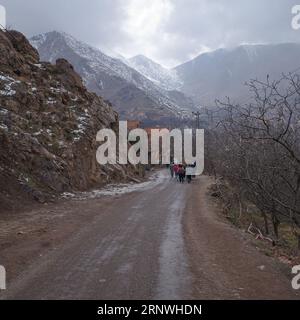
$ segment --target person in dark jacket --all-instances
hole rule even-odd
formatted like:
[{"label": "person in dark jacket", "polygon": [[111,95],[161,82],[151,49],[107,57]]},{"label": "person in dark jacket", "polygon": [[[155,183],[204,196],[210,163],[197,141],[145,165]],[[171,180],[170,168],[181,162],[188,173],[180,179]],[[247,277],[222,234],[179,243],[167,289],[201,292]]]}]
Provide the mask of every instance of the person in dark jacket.
[{"label": "person in dark jacket", "polygon": [[181,166],[180,164],[178,172],[179,176],[179,181],[180,183],[184,183],[185,177],[185,170],[182,164]]},{"label": "person in dark jacket", "polygon": [[193,171],[194,167],[190,165],[188,167],[187,165],[186,172],[186,178],[188,183],[190,184],[192,180],[192,177],[194,173],[194,169]]},{"label": "person in dark jacket", "polygon": [[172,162],[170,165],[170,170],[171,178],[175,177],[174,176],[174,165]]}]

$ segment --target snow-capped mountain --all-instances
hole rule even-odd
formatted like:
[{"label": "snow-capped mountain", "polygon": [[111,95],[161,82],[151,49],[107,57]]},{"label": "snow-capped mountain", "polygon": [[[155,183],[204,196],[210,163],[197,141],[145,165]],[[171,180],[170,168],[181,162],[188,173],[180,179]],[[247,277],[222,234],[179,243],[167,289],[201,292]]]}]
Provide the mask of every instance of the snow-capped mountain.
[{"label": "snow-capped mountain", "polygon": [[179,76],[183,82],[181,89],[184,93],[192,97],[196,104],[207,105],[213,104],[216,99],[224,100],[226,96],[230,97],[237,102],[245,101],[249,96],[249,90],[244,84],[251,79],[259,79],[265,81],[268,75],[270,79],[278,80],[284,73],[292,72],[300,67],[300,44],[296,43],[284,43],[286,44],[252,45],[244,45],[229,49],[221,49],[200,55],[194,59],[175,68]]},{"label": "snow-capped mountain", "polygon": [[195,106],[212,105],[216,99],[224,100],[227,95],[237,102],[242,102],[249,97],[249,90],[244,84],[251,79],[257,78],[263,80],[269,75],[270,79],[279,79],[281,75],[299,68],[300,44],[293,43],[264,45],[244,45],[229,49],[220,49],[203,54],[171,70],[165,68],[144,56],[140,55],[127,59],[116,54],[108,55],[99,50],[84,43],[67,34],[56,31],[32,37],[31,42],[38,50],[43,60],[53,62],[58,58],[65,58],[73,64],[77,72],[82,76],[87,87],[112,102],[122,119],[147,119],[164,122],[164,119],[190,117]]},{"label": "snow-capped mountain", "polygon": [[[31,39],[31,43],[39,52],[42,60],[53,63],[59,58],[64,58],[71,62],[78,73],[82,76],[87,87],[103,97],[113,103],[122,118],[155,119],[177,117],[181,118],[190,115],[189,107],[192,107],[192,102],[181,93],[168,91],[149,80],[143,75],[119,59],[113,58],[105,54],[98,49],[84,43],[65,33],[54,31],[48,33],[35,36]],[[180,104],[176,102],[177,94],[179,97]],[[185,105],[179,105],[183,103],[184,101]]]},{"label": "snow-capped mountain", "polygon": [[176,70],[172,70],[164,68],[159,64],[148,58],[142,55],[138,55],[127,60],[129,65],[136,70],[142,74],[147,78],[161,87],[167,90],[178,90],[183,84],[179,78],[177,74]]}]

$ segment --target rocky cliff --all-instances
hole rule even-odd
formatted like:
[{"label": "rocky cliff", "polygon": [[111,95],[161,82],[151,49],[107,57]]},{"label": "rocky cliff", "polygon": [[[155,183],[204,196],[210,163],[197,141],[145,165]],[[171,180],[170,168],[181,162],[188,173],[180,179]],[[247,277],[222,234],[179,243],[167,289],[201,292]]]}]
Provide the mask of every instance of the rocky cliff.
[{"label": "rocky cliff", "polygon": [[66,191],[87,189],[116,180],[123,180],[128,178],[128,172],[133,174],[133,169],[126,170],[118,166],[101,166],[97,164],[95,155],[98,145],[95,138],[98,131],[103,128],[117,128],[118,116],[104,100],[93,93],[88,92],[84,86],[80,77],[66,60],[62,59],[57,60],[55,64],[40,62],[38,53],[21,33],[14,31],[5,32],[0,31],[0,180],[0,206],[2,210],[9,207],[20,205],[24,199],[34,199],[42,202],[55,195]]}]

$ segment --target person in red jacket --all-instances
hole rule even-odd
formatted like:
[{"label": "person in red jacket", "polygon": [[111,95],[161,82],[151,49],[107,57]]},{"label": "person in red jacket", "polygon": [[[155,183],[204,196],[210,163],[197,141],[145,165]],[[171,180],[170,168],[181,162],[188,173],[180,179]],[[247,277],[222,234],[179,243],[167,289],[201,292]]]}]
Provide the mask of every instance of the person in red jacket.
[{"label": "person in red jacket", "polygon": [[173,169],[176,179],[177,180],[179,180],[179,168],[178,164],[174,164]]}]

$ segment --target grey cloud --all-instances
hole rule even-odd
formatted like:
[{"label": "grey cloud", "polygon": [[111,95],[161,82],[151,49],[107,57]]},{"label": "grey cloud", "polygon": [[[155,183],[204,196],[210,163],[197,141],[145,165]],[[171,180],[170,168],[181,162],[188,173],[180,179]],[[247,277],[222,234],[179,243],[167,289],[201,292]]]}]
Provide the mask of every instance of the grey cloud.
[{"label": "grey cloud", "polygon": [[8,16],[8,23],[28,36],[53,30],[61,30],[69,33],[80,39],[103,48],[118,49],[121,54],[131,55],[138,54],[148,54],[152,58],[167,65],[173,65],[187,60],[201,51],[205,48],[215,49],[221,47],[234,46],[244,43],[299,42],[300,36],[300,31],[294,31],[291,27],[292,16],[291,11],[292,6],[296,4],[294,0],[225,0],[162,0],[170,3],[173,9],[168,17],[160,27],[158,32],[145,41],[135,40],[135,35],[126,33],[123,26],[126,22],[126,8],[131,0],[66,0],[62,1],[54,0],[0,0],[1,4],[7,8]]},{"label": "grey cloud", "polygon": [[189,45],[192,39],[200,44],[213,49],[223,46],[234,46],[244,43],[296,42],[300,40],[300,32],[294,31],[291,27],[291,8],[296,2],[292,0],[254,0],[250,1],[230,0],[225,1],[207,0],[202,1],[192,0],[189,1],[179,0],[174,2],[175,8],[167,26],[165,28],[165,32],[172,34],[176,34],[182,41],[183,50],[174,53],[171,55],[179,60],[186,60],[191,52]]},{"label": "grey cloud", "polygon": [[55,30],[64,31],[90,43],[95,44],[99,44],[103,43],[109,45],[113,44],[114,40],[119,37],[120,39],[124,36],[118,27],[122,22],[122,8],[121,4],[122,0],[103,0],[99,1],[95,0],[90,1],[78,0],[20,0],[0,0],[2,4],[6,7],[7,11],[8,24],[12,27],[24,32],[28,37],[36,34]]}]

